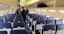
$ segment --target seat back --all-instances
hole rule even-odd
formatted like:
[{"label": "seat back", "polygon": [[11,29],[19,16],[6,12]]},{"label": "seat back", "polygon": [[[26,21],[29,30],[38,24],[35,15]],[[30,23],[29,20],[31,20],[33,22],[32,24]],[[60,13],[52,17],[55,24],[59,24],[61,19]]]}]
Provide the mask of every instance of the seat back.
[{"label": "seat back", "polygon": [[56,24],[63,24],[63,19],[57,19],[56,22]]},{"label": "seat back", "polygon": [[64,24],[61,24],[57,25],[57,33],[55,34],[64,34]]},{"label": "seat back", "polygon": [[16,17],[16,19],[21,19],[22,17],[22,15],[21,14],[17,14]]},{"label": "seat back", "polygon": [[40,23],[45,24],[46,24],[46,20],[37,20],[37,24],[42,24]]},{"label": "seat back", "polygon": [[26,26],[25,25],[24,23],[14,23],[13,26],[13,28],[22,27]]},{"label": "seat back", "polygon": [[63,24],[59,24],[58,26],[57,24],[57,30],[61,30],[64,29],[64,25]]},{"label": "seat back", "polygon": [[35,17],[34,16],[33,21],[37,20],[41,20],[40,19],[39,17]]},{"label": "seat back", "polygon": [[0,31],[0,34],[7,34],[7,31]]},{"label": "seat back", "polygon": [[9,23],[0,23],[0,29],[5,28],[11,28],[11,24]]},{"label": "seat back", "polygon": [[13,19],[3,19],[6,21],[3,21],[8,23],[10,22],[13,22]]},{"label": "seat back", "polygon": [[47,16],[46,15],[42,15],[44,16],[40,17],[41,20],[47,20]]},{"label": "seat back", "polygon": [[12,30],[10,34],[27,34],[27,31],[25,30],[13,30],[13,32]]},{"label": "seat back", "polygon": [[3,19],[1,17],[0,22],[1,23],[3,23]]},{"label": "seat back", "polygon": [[55,34],[56,28],[56,26],[54,25],[46,25],[44,26],[43,27],[43,34]]},{"label": "seat back", "polygon": [[15,15],[13,14],[6,14],[7,18],[8,19],[14,19],[15,17]]},{"label": "seat back", "polygon": [[55,19],[52,17],[48,17],[47,20],[47,24],[54,24],[55,26]]}]

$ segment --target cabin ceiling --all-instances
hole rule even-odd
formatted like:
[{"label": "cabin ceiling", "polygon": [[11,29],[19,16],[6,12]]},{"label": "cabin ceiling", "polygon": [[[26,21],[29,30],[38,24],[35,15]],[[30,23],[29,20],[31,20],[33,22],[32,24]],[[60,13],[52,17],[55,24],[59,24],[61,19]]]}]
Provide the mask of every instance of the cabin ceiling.
[{"label": "cabin ceiling", "polygon": [[[18,2],[19,0],[0,0],[0,4],[5,4],[9,6],[18,7],[18,4],[25,5],[30,5],[39,1],[43,2],[50,6],[51,4],[53,7],[55,0],[27,0],[27,2],[23,2],[20,0],[20,2],[19,4]],[[59,1],[61,0],[56,0],[55,6],[58,7],[64,7],[64,0]]]}]

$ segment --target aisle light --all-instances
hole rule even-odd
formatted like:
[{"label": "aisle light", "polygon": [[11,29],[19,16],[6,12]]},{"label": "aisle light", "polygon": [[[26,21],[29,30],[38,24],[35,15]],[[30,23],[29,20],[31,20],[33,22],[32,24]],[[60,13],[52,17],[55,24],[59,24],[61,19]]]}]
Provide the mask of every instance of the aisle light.
[{"label": "aisle light", "polygon": [[20,0],[23,2],[27,2],[27,0]]}]

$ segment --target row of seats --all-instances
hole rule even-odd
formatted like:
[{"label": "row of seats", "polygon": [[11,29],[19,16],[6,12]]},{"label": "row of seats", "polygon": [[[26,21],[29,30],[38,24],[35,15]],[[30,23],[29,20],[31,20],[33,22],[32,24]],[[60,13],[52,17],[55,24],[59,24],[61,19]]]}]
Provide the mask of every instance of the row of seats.
[{"label": "row of seats", "polygon": [[[22,16],[23,15],[17,14],[7,14],[3,16],[1,16],[0,21],[0,25],[3,25],[1,26],[0,27],[1,28],[7,27],[5,28],[9,27],[12,28],[12,26],[13,25],[13,27],[17,27],[20,26],[24,27],[24,22],[22,18],[21,20]],[[9,18],[4,18],[7,17]],[[14,23],[12,24],[10,23]],[[9,26],[8,27],[8,25],[9,25]]]},{"label": "row of seats", "polygon": [[0,17],[0,23],[7,22],[8,23],[9,22],[13,22],[22,21],[22,19],[23,19],[21,14],[7,14]]},{"label": "row of seats", "polygon": [[34,22],[36,19],[37,24],[41,24],[39,23],[46,24],[64,24],[63,19],[56,19],[53,17],[47,17],[46,15],[42,15],[34,14],[28,14],[28,15],[31,19],[32,17]]},{"label": "row of seats", "polygon": [[[36,27],[38,24],[45,24],[44,26],[42,26],[42,29],[41,29],[43,34],[47,34],[45,32],[48,32],[50,34],[49,32],[49,30],[52,30],[51,32],[54,34],[55,34],[55,31],[57,34],[58,30],[61,30],[64,29],[64,26],[63,26],[63,20],[62,19],[58,19],[56,20],[56,19],[54,19],[53,17],[48,17],[46,15],[38,15],[38,14],[28,14],[29,17],[33,19],[33,21],[36,21]],[[14,29],[14,28],[21,27],[21,28],[26,26],[24,26],[24,23],[22,18],[22,15],[10,14],[9,15],[4,15],[4,17],[2,15],[1,20],[0,20],[1,22],[0,22],[1,24],[0,24],[0,29],[2,29],[2,28],[7,28],[8,29],[8,28],[13,28]],[[27,30],[11,30],[10,34],[20,34],[23,33],[23,34],[27,34]],[[37,28],[35,27],[36,28],[36,31],[35,32],[37,34],[39,33],[37,32]],[[13,22],[13,24],[7,22]],[[34,27],[31,26],[34,31]],[[3,33],[3,34],[7,34],[7,33]],[[31,25],[33,22],[31,22]],[[13,15],[13,16],[10,15]],[[15,16],[13,17],[13,16]],[[57,32],[56,31],[57,30]],[[2,31],[1,32],[2,33]],[[21,18],[21,19],[20,18]],[[3,23],[2,23],[3,22]],[[56,25],[57,24],[57,25]],[[4,32],[4,31],[3,31]],[[5,32],[6,32],[6,31]],[[19,32],[19,33],[18,33]]]},{"label": "row of seats", "polygon": [[[63,32],[63,29],[64,29],[64,22],[63,22],[63,19],[55,19],[54,17],[47,17],[46,15],[39,15],[39,14],[28,14],[29,18],[31,19],[32,18],[33,21],[36,21],[36,24],[35,24],[35,22],[34,23],[35,25],[32,26],[32,30],[35,30],[36,31],[36,34],[64,34]],[[40,27],[40,26],[37,26],[37,25],[41,25],[42,24],[42,26]],[[36,25],[37,27],[35,27]],[[38,31],[37,29],[39,29]],[[42,30],[42,32],[40,30]],[[34,28],[36,28],[34,29]],[[32,23],[33,23],[33,22]],[[61,32],[62,32],[62,33]]]},{"label": "row of seats", "polygon": [[[27,34],[27,30],[25,29],[21,29],[21,28],[25,28],[25,26],[24,22],[22,18],[22,15],[18,14],[7,14],[0,17],[0,34],[19,34]],[[1,31],[1,29],[3,29],[6,28],[5,30],[7,30],[7,29],[11,29],[10,32],[10,33],[9,32],[9,30],[8,31],[8,32],[6,31]],[[20,28],[20,29],[18,28],[19,26]],[[19,29],[14,29],[17,28]]]},{"label": "row of seats", "polygon": [[[9,33],[11,34],[27,34],[27,31],[25,30],[14,30]],[[0,34],[7,34],[7,31],[0,31]]]},{"label": "row of seats", "polygon": [[[43,26],[41,31],[40,30],[36,30],[36,34],[40,34],[41,32],[42,30],[42,34],[64,34],[64,25],[57,25],[57,27],[54,25],[45,25]],[[56,31],[56,29],[57,29],[57,30]]]}]

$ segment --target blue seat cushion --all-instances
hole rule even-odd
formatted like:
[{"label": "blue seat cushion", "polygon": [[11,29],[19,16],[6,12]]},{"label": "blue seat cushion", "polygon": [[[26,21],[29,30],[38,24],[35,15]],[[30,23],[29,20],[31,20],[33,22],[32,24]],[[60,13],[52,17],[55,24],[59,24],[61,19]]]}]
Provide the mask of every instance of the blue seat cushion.
[{"label": "blue seat cushion", "polygon": [[7,31],[0,31],[0,34],[7,34]]}]

